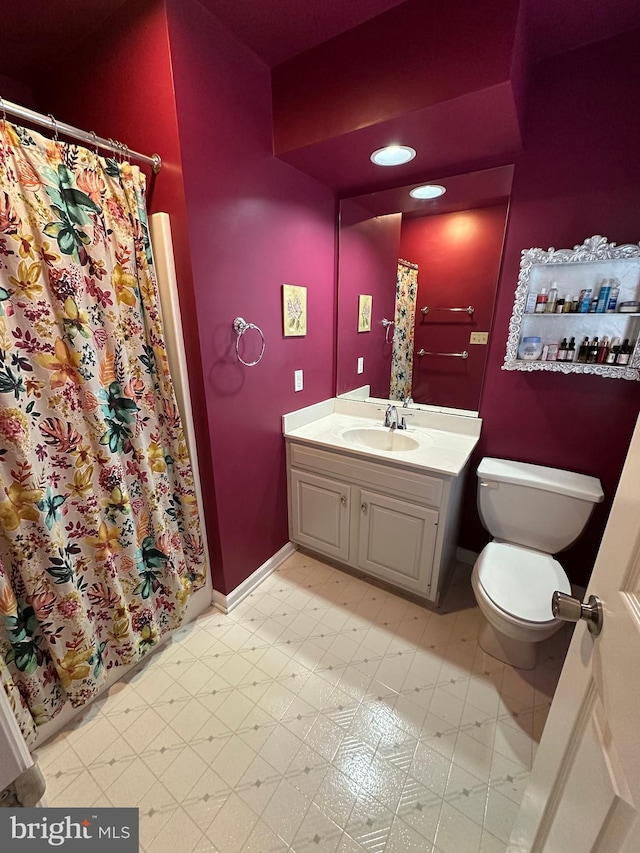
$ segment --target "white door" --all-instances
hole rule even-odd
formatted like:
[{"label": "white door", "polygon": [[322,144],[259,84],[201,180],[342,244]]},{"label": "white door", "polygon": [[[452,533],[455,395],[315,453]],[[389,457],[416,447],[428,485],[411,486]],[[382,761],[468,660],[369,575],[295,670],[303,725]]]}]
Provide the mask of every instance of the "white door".
[{"label": "white door", "polygon": [[292,524],[291,537],[295,542],[309,547],[331,557],[347,562],[349,557],[349,507],[350,487],[337,481],[292,469],[291,474],[292,502]]},{"label": "white door", "polygon": [[583,621],[577,624],[508,849],[509,853],[638,853],[640,846],[640,421],[639,417],[587,593],[600,597],[604,608],[602,633],[594,638]]},{"label": "white door", "polygon": [[404,588],[424,595],[428,592],[431,579],[438,521],[438,512],[409,502],[368,491],[362,490],[360,494],[361,505],[358,544],[358,566],[364,571]]}]

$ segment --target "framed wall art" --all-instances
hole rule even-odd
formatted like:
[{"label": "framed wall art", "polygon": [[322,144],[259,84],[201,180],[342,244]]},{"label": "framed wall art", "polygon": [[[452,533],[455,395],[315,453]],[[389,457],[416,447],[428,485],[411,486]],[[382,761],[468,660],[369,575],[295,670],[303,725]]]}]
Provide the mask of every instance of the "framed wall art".
[{"label": "framed wall art", "polygon": [[372,296],[360,294],[359,297],[358,324],[358,332],[371,332],[372,301]]},{"label": "framed wall art", "polygon": [[302,286],[289,285],[285,284],[282,287],[283,309],[283,334],[285,337],[290,336],[302,336],[306,335],[307,329],[307,288]]}]

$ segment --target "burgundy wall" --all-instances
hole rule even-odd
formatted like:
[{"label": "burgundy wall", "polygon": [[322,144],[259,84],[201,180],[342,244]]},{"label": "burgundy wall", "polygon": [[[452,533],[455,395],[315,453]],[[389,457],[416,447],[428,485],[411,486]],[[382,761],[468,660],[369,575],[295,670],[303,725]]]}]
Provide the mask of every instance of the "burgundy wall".
[{"label": "burgundy wall", "polygon": [[[337,381],[337,393],[341,394],[365,384],[371,385],[371,395],[385,398],[389,396],[390,371],[392,346],[385,343],[384,329],[379,322],[384,318],[394,320],[395,292],[402,214],[398,213],[375,217],[352,201],[344,200],[340,204],[340,235],[338,285],[339,289],[337,346],[338,350]],[[372,323],[370,332],[358,332],[359,294],[372,294]],[[357,375],[357,359],[364,356],[364,373]]]},{"label": "burgundy wall", "polygon": [[[142,151],[158,150],[166,162],[150,193],[152,209],[168,209],[172,219],[210,541],[216,549],[218,520],[224,567],[217,569],[216,585],[225,592],[235,586],[286,541],[286,497],[280,413],[332,395],[334,296],[334,200],[331,192],[272,157],[269,71],[194,0],[167,0],[172,56],[167,49],[167,23],[162,0],[143,0],[125,8],[83,46],[74,41],[69,63],[31,81],[37,108],[110,137],[116,136]],[[585,376],[509,373],[500,371],[522,248],[571,246],[598,232],[619,243],[637,241],[640,233],[640,159],[637,155],[640,120],[635,105],[640,68],[637,31],[540,64],[533,69],[523,153],[517,161],[505,255],[482,399],[483,433],[476,456],[493,455],[554,465],[599,476],[608,500],[597,509],[586,536],[562,558],[573,580],[584,582],[590,571],[640,405],[637,384]],[[238,313],[263,326],[268,339],[265,360],[257,368],[240,368],[234,360],[231,322]],[[309,335],[304,339],[281,338],[280,287],[284,281],[309,287]],[[470,478],[460,545],[477,550],[486,540],[475,510],[475,482]],[[348,88],[350,108],[381,79],[371,80],[336,66],[331,73]],[[322,116],[323,97],[331,114],[333,100],[327,96],[312,97],[302,85],[311,113]],[[292,370],[305,369],[305,391],[294,396]],[[455,32],[457,66],[463,48]],[[192,289],[190,253],[193,259],[195,297]],[[201,337],[202,375],[196,323]],[[176,116],[171,65],[175,72]],[[360,62],[356,45],[352,64]]]},{"label": "burgundy wall", "polygon": [[402,168],[402,183],[426,178],[439,172],[497,157],[510,157],[521,149],[520,123],[523,99],[525,53],[517,0],[451,0],[445,6],[417,0],[408,1],[306,52],[300,54],[273,69],[274,150],[280,158],[331,187],[344,197],[387,186],[398,178],[369,161],[372,150],[399,142],[414,146],[418,155]]},{"label": "burgundy wall", "polygon": [[510,79],[518,9],[517,0],[488,0],[480,4],[473,0],[448,0],[445,15],[441,6],[418,0],[408,0],[398,6],[340,35],[277,66],[273,71],[274,103],[274,149],[279,153],[310,144],[503,83]]},{"label": "burgundy wall", "polygon": [[[195,0],[168,0],[170,39],[176,93],[196,297],[224,571],[216,583],[223,592],[229,592],[288,541],[284,444],[281,432],[281,414],[332,396],[334,389],[335,247],[335,198],[329,190],[272,157],[270,70]],[[282,335],[281,287],[284,282],[308,287],[308,336],[284,339]],[[254,368],[242,367],[235,358],[232,322],[239,315],[263,328],[267,348],[262,362]],[[304,369],[304,391],[294,394],[294,369]],[[247,334],[245,358],[255,352],[255,335],[252,343]]]},{"label": "burgundy wall", "polygon": [[212,565],[215,576],[219,566],[219,545],[207,418],[191,267],[191,252],[187,223],[184,189],[165,7],[163,0],[143,0],[133,6],[127,4],[126,14],[121,9],[104,24],[99,33],[83,44],[75,43],[71,58],[43,76],[38,74],[34,83],[35,108],[45,113],[52,112],[61,120],[86,129],[93,129],[99,135],[121,139],[133,149],[149,154],[158,152],[164,160],[159,176],[151,177],[148,169],[148,204],[150,212],[164,211],[170,214],[198,452]]},{"label": "burgundy wall", "polygon": [[[415,335],[415,351],[422,349],[438,352],[470,352],[467,360],[426,356],[414,359],[412,387],[414,401],[463,409],[478,410],[488,347],[482,345],[470,345],[469,338],[471,331],[490,331],[503,245],[507,205],[415,218],[403,218],[400,246],[401,257],[419,265]],[[425,316],[419,310],[422,306],[461,307],[474,306],[474,314],[434,311]]]},{"label": "burgundy wall", "polygon": [[33,92],[30,83],[25,80],[17,80],[7,76],[0,74],[0,91],[5,101],[10,101],[34,109],[34,101]]},{"label": "burgundy wall", "polygon": [[[523,247],[570,247],[597,233],[617,243],[638,242],[640,234],[640,160],[638,153],[640,114],[635,108],[640,68],[637,31],[536,65],[532,77],[524,152],[516,166],[502,274],[480,410],[484,427],[474,463],[485,454],[564,468],[600,477],[606,496],[605,503],[597,507],[585,536],[560,558],[574,582],[585,583],[589,577],[640,406],[640,396],[637,383],[588,376],[500,371]],[[460,544],[477,551],[488,538],[480,525],[475,507],[475,484],[470,477]]]}]

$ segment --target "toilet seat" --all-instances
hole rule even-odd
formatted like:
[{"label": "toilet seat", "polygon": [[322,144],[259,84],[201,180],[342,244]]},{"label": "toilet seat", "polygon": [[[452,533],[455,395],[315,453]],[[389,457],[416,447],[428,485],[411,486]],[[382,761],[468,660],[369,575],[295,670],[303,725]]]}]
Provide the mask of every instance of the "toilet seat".
[{"label": "toilet seat", "polygon": [[483,591],[492,604],[507,617],[526,624],[541,626],[556,623],[551,610],[551,598],[555,590],[571,594],[570,583],[560,563],[547,554],[514,544],[502,542],[491,542],[483,550],[476,563],[476,577]]}]

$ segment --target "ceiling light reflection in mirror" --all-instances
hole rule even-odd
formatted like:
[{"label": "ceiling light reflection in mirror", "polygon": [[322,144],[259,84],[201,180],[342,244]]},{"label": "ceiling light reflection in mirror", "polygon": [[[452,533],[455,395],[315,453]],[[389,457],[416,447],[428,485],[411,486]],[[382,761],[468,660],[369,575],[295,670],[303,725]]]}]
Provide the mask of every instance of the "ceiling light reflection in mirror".
[{"label": "ceiling light reflection in mirror", "polygon": [[409,195],[414,198],[419,199],[432,199],[440,197],[446,192],[446,188],[444,186],[432,184],[427,184],[418,186],[411,189]]},{"label": "ceiling light reflection in mirror", "polygon": [[[444,187],[445,192],[427,199],[409,194],[418,188],[417,183],[341,200],[340,213],[337,380],[336,394],[379,400],[411,396],[416,403],[434,407],[470,411],[478,410],[488,346],[471,344],[471,332],[490,332],[513,173],[512,165],[424,182],[418,186]],[[409,262],[408,269],[417,268],[409,302],[396,299],[399,279],[399,259]],[[372,296],[371,331],[358,331],[358,308],[360,295]],[[420,349],[430,353],[469,352],[469,359],[433,355],[417,356]],[[384,318],[396,324],[392,339],[385,341]],[[473,314],[445,309],[474,305]],[[358,374],[358,358],[364,358],[364,371]],[[430,307],[425,315],[420,309]]]}]

